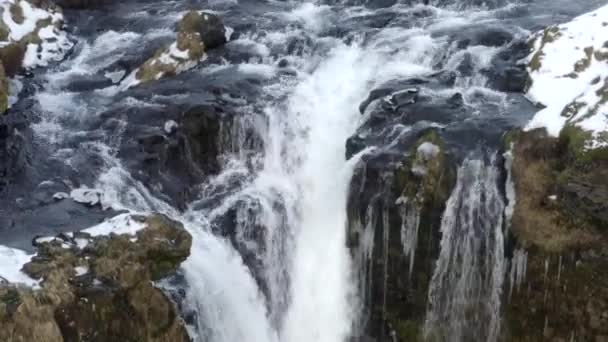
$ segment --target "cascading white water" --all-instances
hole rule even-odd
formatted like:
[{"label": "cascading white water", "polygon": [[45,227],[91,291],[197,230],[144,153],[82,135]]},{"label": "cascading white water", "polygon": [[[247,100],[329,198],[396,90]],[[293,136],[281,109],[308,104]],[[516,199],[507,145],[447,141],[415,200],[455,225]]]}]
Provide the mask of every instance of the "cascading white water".
[{"label": "cascading white water", "polygon": [[293,175],[301,193],[297,212],[300,219],[296,228],[295,249],[291,274],[291,304],[288,310],[282,339],[292,342],[307,341],[332,342],[345,340],[348,335],[354,310],[349,303],[354,292],[349,255],[345,244],[346,221],[346,197],[353,164],[345,164],[345,140],[356,130],[359,114],[357,108],[359,99],[365,96],[376,63],[357,46],[342,46],[335,49],[316,71],[297,87],[289,103],[290,119],[300,123],[305,131],[304,143],[289,153],[301,154],[302,162]]},{"label": "cascading white water", "polygon": [[504,255],[503,224],[504,201],[498,187],[499,169],[493,165],[487,165],[482,160],[465,160],[458,172],[457,185],[447,203],[441,226],[442,237],[439,256],[429,288],[429,305],[425,325],[425,336],[442,341],[469,341],[473,340],[496,341],[499,333],[501,296],[505,265]]}]

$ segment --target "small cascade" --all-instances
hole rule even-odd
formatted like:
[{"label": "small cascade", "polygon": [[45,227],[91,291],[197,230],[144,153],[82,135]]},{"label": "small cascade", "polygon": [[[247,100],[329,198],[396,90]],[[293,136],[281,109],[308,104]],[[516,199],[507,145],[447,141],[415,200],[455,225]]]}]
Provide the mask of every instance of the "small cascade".
[{"label": "small cascade", "polygon": [[447,204],[441,226],[442,237],[440,253],[429,289],[429,305],[424,330],[427,338],[442,341],[496,341],[500,330],[500,302],[504,272],[503,212],[505,204],[498,188],[499,169],[492,164],[488,165],[483,160],[466,160],[458,171],[457,184]]}]

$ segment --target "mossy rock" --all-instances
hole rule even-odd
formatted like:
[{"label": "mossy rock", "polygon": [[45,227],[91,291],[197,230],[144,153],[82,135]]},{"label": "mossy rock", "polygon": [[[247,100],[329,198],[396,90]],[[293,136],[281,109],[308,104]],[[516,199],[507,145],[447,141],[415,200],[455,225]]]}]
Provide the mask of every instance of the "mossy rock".
[{"label": "mossy rock", "polygon": [[[395,172],[392,188],[395,197],[403,199],[414,206],[418,216],[417,245],[414,251],[414,261],[411,275],[409,271],[411,256],[405,256],[400,238],[402,218],[389,219],[390,238],[388,246],[386,263],[389,276],[386,282],[386,306],[376,309],[381,313],[387,327],[384,331],[384,338],[395,338],[399,342],[423,341],[422,331],[428,303],[428,288],[432,274],[433,263],[439,251],[441,216],[445,208],[445,204],[455,183],[455,167],[452,165],[446,150],[446,145],[438,132],[433,129],[423,133],[406,153],[403,164]],[[390,209],[399,213],[402,203],[390,203]],[[374,279],[381,284],[384,280]],[[377,240],[376,247],[381,242]]]},{"label": "mossy rock", "polygon": [[[580,188],[588,181],[596,182],[607,176],[605,168],[591,168],[575,153],[569,151],[577,146],[579,140],[567,140],[550,137],[544,129],[527,132],[518,132],[513,140],[513,175],[517,197],[512,221],[513,231],[521,245],[525,247],[535,246],[547,252],[558,253],[580,248],[590,247],[602,240],[602,230],[590,216],[587,209],[579,206],[586,201],[578,201],[586,197],[600,196],[606,183],[597,183],[595,189],[591,188],[588,195]],[[593,160],[594,163],[604,163],[598,160]],[[598,210],[594,206],[592,210]],[[597,206],[602,207],[601,203]]]},{"label": "mossy rock", "polygon": [[528,252],[526,281],[519,289],[515,288],[510,297],[504,301],[504,340],[520,342],[547,341],[570,341],[574,335],[577,341],[601,341],[600,337],[608,335],[608,276],[605,271],[608,266],[606,251],[599,250],[573,253],[557,254],[544,252],[537,248],[529,248]]},{"label": "mossy rock", "polygon": [[26,45],[22,43],[12,43],[0,48],[0,60],[2,63],[5,72],[8,77],[12,77],[16,75],[22,68],[23,59],[25,55],[26,49]]},{"label": "mossy rock", "polygon": [[222,20],[216,15],[206,12],[190,11],[183,17],[178,26],[179,32],[190,33],[195,33],[199,34],[204,45],[208,49],[216,48],[226,43],[226,32]]},{"label": "mossy rock", "polygon": [[9,105],[9,99],[10,91],[9,82],[5,73],[4,67],[3,66],[1,62],[0,65],[0,114],[1,114],[5,113],[8,109]]},{"label": "mossy rock", "polygon": [[[570,124],[568,124],[561,130],[559,139],[564,149],[573,160],[580,165],[583,164],[591,164],[599,162],[608,161],[608,146],[597,148],[589,148],[589,144],[594,138],[590,132],[584,130],[577,126]],[[604,143],[608,143],[608,135],[606,135]],[[598,139],[602,139],[601,135]]]},{"label": "mossy rock", "polygon": [[[29,341],[52,342],[75,341],[190,342],[190,339],[174,305],[164,293],[153,285],[153,281],[167,276],[176,271],[180,263],[188,257],[191,245],[191,237],[179,223],[160,215],[145,217],[129,217],[147,226],[133,235],[115,235],[92,237],[85,233],[78,233],[76,238],[89,240],[87,246],[81,250],[72,238],[77,235],[62,235],[51,241],[38,244],[38,254],[22,269],[25,273],[40,280],[40,289],[19,288],[9,284],[0,284],[0,341]],[[75,272],[77,266],[86,269],[84,274]]]}]

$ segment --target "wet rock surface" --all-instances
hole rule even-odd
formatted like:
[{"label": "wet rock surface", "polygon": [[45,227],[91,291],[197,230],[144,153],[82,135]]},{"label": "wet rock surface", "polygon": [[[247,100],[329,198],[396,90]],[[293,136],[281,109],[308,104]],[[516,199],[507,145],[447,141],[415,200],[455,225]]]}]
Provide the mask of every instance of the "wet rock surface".
[{"label": "wet rock surface", "polygon": [[146,217],[131,217],[125,224],[142,224],[146,227],[132,235],[93,236],[84,232],[66,234],[37,243],[37,254],[23,268],[23,272],[40,282],[40,288],[32,289],[4,283],[0,285],[0,322],[3,328],[0,332],[0,339],[8,341],[135,341],[191,341],[174,305],[162,291],[154,287],[153,282],[173,274],[190,253],[191,237],[180,224],[163,216],[158,215]]}]

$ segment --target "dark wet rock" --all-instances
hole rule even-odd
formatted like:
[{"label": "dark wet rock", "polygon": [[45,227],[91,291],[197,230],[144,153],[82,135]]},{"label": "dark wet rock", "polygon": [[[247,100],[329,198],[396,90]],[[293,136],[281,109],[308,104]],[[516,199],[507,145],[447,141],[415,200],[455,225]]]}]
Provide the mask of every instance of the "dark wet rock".
[{"label": "dark wet rock", "polygon": [[71,79],[69,84],[65,87],[66,91],[78,92],[82,92],[93,91],[97,89],[100,89],[111,86],[113,84],[112,80],[102,75],[79,75],[81,76],[76,75]]},{"label": "dark wet rock", "polygon": [[364,291],[365,313],[362,324],[365,334],[379,341],[420,341],[427,304],[428,285],[432,275],[433,263],[439,251],[441,215],[454,182],[455,168],[449,157],[445,144],[437,131],[432,129],[419,131],[411,136],[400,147],[363,157],[352,179],[348,202],[348,245],[359,270],[360,281],[368,286]]},{"label": "dark wet rock", "polygon": [[490,47],[497,47],[504,46],[511,42],[514,38],[514,34],[505,27],[489,27],[486,25],[470,25],[462,28],[456,31],[447,32],[445,31],[438,31],[434,34],[442,35],[447,33],[459,48],[464,49],[470,46],[478,46],[478,45]]},{"label": "dark wet rock", "polygon": [[117,1],[111,0],[54,0],[60,7],[67,9],[93,9],[116,2]]},{"label": "dark wet rock", "polygon": [[465,53],[462,60],[457,67],[456,70],[460,75],[462,77],[472,77],[475,71],[475,63],[474,63],[472,55],[469,53]]},{"label": "dark wet rock", "polygon": [[397,1],[395,0],[371,0],[365,2],[365,6],[371,9],[377,9],[390,7],[397,3]]},{"label": "dark wet rock", "polygon": [[529,51],[528,43],[522,42],[515,42],[497,54],[493,59],[490,68],[484,72],[488,77],[488,83],[491,88],[505,92],[517,92],[521,93],[525,92],[528,82],[528,75],[525,63],[520,63],[527,55]]},{"label": "dark wet rock", "polygon": [[0,341],[30,341],[53,342],[90,340],[95,341],[143,341],[166,342],[190,341],[185,328],[173,304],[162,291],[154,287],[152,282],[173,274],[190,253],[191,237],[180,224],[162,216],[156,215],[148,217],[131,217],[130,220],[143,222],[145,228],[137,232],[135,237],[127,235],[116,235],[93,237],[85,233],[61,236],[51,241],[38,244],[38,254],[22,269],[26,274],[41,281],[39,289],[31,289],[9,284],[0,284]]},{"label": "dark wet rock", "polygon": [[[121,148],[120,155],[128,156],[126,164],[136,177],[146,184],[154,184],[153,189],[158,191],[158,195],[179,208],[184,208],[185,204],[198,192],[192,185],[201,183],[208,177],[218,173],[223,163],[222,156],[226,153],[256,151],[261,148],[261,140],[245,119],[234,113],[226,111],[221,107],[210,105],[196,105],[169,115],[167,111],[154,112],[150,110],[146,110],[148,124],[154,120],[159,121],[157,126],[149,126],[144,123],[134,122],[127,127],[127,132],[133,137],[124,141]],[[174,120],[176,125],[169,135],[164,129],[165,120]]]},{"label": "dark wet rock", "polygon": [[30,163],[31,153],[29,143],[24,132],[20,128],[21,124],[18,122],[11,121],[12,117],[0,118],[0,194],[3,188],[21,176]]}]

